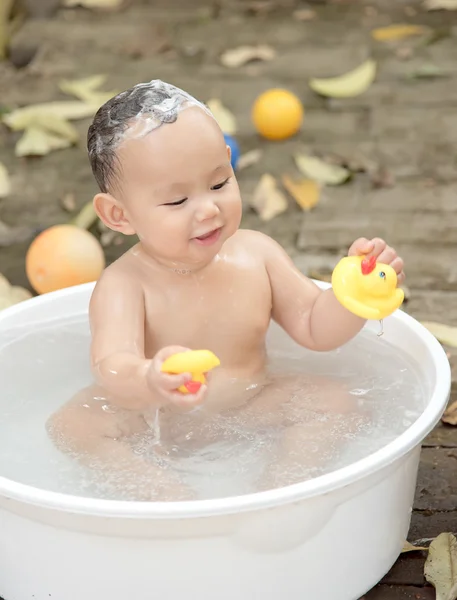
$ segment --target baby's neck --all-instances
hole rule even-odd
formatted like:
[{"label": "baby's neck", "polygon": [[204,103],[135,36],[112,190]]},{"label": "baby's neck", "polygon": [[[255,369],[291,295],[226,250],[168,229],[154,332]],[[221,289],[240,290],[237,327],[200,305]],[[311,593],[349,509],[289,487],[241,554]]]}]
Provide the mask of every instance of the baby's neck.
[{"label": "baby's neck", "polygon": [[132,254],[150,265],[150,266],[163,272],[174,273],[181,276],[187,276],[200,273],[220,259],[219,255],[214,256],[209,262],[194,264],[188,264],[177,261],[163,259],[154,255],[140,242],[131,249]]}]

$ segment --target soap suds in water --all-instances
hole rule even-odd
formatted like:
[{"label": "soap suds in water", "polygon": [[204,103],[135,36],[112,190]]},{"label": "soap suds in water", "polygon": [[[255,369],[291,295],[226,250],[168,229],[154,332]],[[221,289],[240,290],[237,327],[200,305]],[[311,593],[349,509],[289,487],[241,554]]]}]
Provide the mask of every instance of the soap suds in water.
[{"label": "soap suds in water", "polygon": [[[174,474],[192,491],[192,497],[203,499],[252,493],[276,485],[292,484],[336,470],[379,450],[411,426],[423,410],[428,391],[421,386],[417,364],[371,332],[362,332],[356,339],[337,351],[321,354],[301,349],[274,324],[269,333],[271,396],[260,397],[256,410],[251,405],[217,415],[206,415],[199,411],[174,416],[171,420],[152,415],[150,432],[130,439],[133,451]],[[19,482],[62,493],[108,499],[134,500],[131,491],[118,483],[114,475],[85,467],[56,449],[46,433],[45,424],[50,415],[81,389],[92,382],[89,363],[90,334],[87,321],[82,318],[26,327],[0,335],[0,379],[2,386],[0,401],[0,475]],[[297,438],[287,442],[287,460],[284,464],[284,433],[294,426]],[[145,478],[144,486],[155,485]],[[280,473],[275,473],[276,465],[281,465]],[[168,501],[176,500],[171,492]]]}]

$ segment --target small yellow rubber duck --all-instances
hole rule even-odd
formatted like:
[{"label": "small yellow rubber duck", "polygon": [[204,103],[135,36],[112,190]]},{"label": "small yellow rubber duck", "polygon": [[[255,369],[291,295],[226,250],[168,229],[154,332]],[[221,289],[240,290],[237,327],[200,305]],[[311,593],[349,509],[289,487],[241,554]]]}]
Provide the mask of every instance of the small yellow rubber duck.
[{"label": "small yellow rubber duck", "polygon": [[394,269],[389,265],[377,263],[375,257],[352,256],[343,258],[334,269],[332,276],[332,285],[335,295],[340,303],[351,312],[364,319],[381,320],[390,315],[402,305],[404,298],[404,292],[397,287],[397,275]]},{"label": "small yellow rubber duck", "polygon": [[174,354],[164,361],[161,367],[162,372],[166,372],[171,374],[192,373],[192,380],[186,384],[177,389],[184,394],[192,393],[193,394],[197,393],[202,384],[206,383],[206,374],[214,368],[220,365],[220,361],[216,355],[208,350],[192,350]]}]

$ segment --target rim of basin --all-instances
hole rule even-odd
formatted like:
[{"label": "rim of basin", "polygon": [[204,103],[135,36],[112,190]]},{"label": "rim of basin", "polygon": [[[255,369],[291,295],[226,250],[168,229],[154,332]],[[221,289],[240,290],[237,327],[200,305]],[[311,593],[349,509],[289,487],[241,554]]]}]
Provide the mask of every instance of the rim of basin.
[{"label": "rim of basin", "polygon": [[[421,324],[403,311],[399,310],[388,319],[401,321],[420,339],[425,343],[430,354],[436,379],[429,402],[423,412],[412,425],[390,443],[370,455],[339,469],[306,481],[285,487],[244,495],[217,499],[165,502],[145,502],[105,500],[59,493],[31,486],[0,476],[0,495],[23,503],[54,510],[100,517],[167,519],[206,517],[258,510],[289,503],[328,493],[364,478],[389,465],[421,443],[439,421],[448,401],[451,384],[451,369],[445,351],[433,335]],[[4,310],[0,316],[0,322],[16,313],[21,312],[32,303],[44,303],[51,299],[78,293],[89,293],[95,284],[89,283],[58,291],[31,299]],[[314,281],[322,288],[331,287],[328,283]]]}]

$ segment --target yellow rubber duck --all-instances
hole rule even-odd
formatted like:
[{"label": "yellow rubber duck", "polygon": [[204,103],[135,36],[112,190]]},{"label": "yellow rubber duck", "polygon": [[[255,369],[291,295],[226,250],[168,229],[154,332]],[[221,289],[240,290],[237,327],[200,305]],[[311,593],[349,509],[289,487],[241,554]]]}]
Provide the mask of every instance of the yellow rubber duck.
[{"label": "yellow rubber duck", "polygon": [[351,312],[364,319],[381,320],[390,315],[402,305],[404,298],[404,292],[397,287],[397,275],[394,269],[389,265],[377,263],[375,257],[356,256],[343,258],[334,269],[332,276],[332,285],[335,295],[340,303]]},{"label": "yellow rubber duck", "polygon": [[197,393],[202,384],[206,383],[206,374],[214,368],[220,365],[220,361],[216,355],[208,350],[192,350],[174,354],[164,361],[161,368],[162,372],[174,374],[187,373],[191,373],[192,377],[191,381],[184,385],[177,389],[184,394],[193,393]]}]

